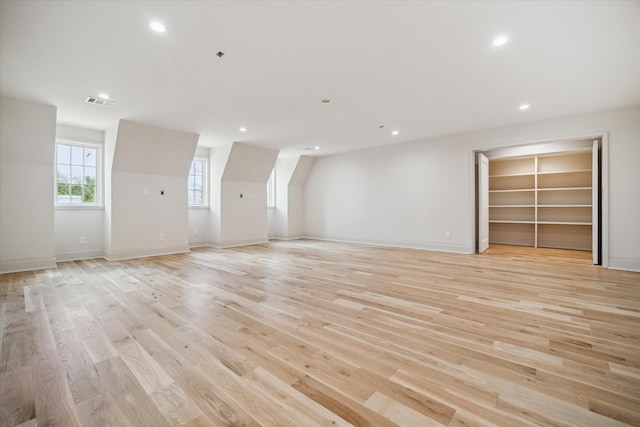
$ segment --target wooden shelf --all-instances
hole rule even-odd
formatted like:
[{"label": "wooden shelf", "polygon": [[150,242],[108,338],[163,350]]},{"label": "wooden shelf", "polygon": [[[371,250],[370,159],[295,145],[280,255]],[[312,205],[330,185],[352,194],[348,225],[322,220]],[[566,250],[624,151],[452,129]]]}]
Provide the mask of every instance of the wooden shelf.
[{"label": "wooden shelf", "polygon": [[532,204],[530,205],[489,205],[489,208],[503,208],[524,207],[528,208],[532,207],[536,207],[536,205]]},{"label": "wooden shelf", "polygon": [[569,221],[565,222],[559,221],[537,221],[537,224],[548,225],[585,225],[589,226],[593,224],[590,222],[573,222]]},{"label": "wooden shelf", "polygon": [[489,223],[495,223],[514,224],[535,224],[535,221],[522,221],[502,220],[489,220]]},{"label": "wooden shelf", "polygon": [[519,173],[511,174],[493,175],[489,175],[489,178],[507,178],[512,177],[531,176],[535,176],[536,174],[532,172],[530,173]]},{"label": "wooden shelf", "polygon": [[590,204],[581,204],[583,205],[575,204],[567,204],[563,205],[555,204],[538,204],[537,207],[540,208],[554,207],[561,208],[582,207],[586,207],[590,208],[593,206]]},{"label": "wooden shelf", "polygon": [[489,190],[490,193],[502,193],[521,192],[532,192],[536,191],[534,189],[526,188],[523,188],[519,189],[509,189]]},{"label": "wooden shelf", "polygon": [[[592,190],[592,187],[588,186],[590,187],[563,187],[543,188],[538,188],[537,191],[562,191],[583,190]],[[529,190],[521,190],[524,191],[531,191]]]},{"label": "wooden shelf", "polygon": [[569,152],[512,158],[497,159],[489,161],[489,242],[493,243],[590,250],[592,233],[592,155],[591,151]]},{"label": "wooden shelf", "polygon": [[570,174],[587,173],[591,174],[593,170],[589,169],[579,170],[559,171],[538,172],[537,173],[538,176],[545,175],[559,174],[563,175]]}]

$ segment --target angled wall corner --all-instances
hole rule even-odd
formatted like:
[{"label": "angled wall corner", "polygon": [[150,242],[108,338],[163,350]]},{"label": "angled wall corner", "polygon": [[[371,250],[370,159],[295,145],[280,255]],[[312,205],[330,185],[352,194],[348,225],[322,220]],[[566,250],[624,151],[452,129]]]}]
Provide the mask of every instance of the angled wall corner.
[{"label": "angled wall corner", "polygon": [[0,273],[56,267],[54,251],[54,159],[57,107],[1,96],[0,102]]},{"label": "angled wall corner", "polygon": [[267,203],[266,184],[278,154],[278,150],[267,149],[250,145],[245,143],[234,142],[230,144],[213,149],[210,162],[211,174],[210,190],[211,198],[210,228],[211,242],[216,247],[227,247],[263,243],[268,240],[267,231]]},{"label": "angled wall corner", "polygon": [[210,149],[209,166],[209,199],[210,203],[209,216],[209,242],[215,246],[220,246],[221,238],[221,211],[222,179],[229,156],[233,147],[232,143]]},{"label": "angled wall corner", "polygon": [[304,185],[314,162],[314,158],[303,156],[278,159],[275,166],[276,174],[276,204],[274,216],[274,226],[275,230],[274,237],[278,239],[293,239],[302,237],[304,234]]},{"label": "angled wall corner", "polygon": [[105,230],[109,235],[105,240],[105,253],[107,258],[112,260],[189,251],[187,187],[187,177],[200,135],[123,120],[121,120],[116,128],[106,131],[106,166],[109,170],[108,177],[109,195],[106,199],[107,206]]},{"label": "angled wall corner", "polygon": [[307,156],[301,156],[297,164],[288,186],[288,238],[292,239],[304,237],[305,233],[305,184],[314,163],[315,159]]}]

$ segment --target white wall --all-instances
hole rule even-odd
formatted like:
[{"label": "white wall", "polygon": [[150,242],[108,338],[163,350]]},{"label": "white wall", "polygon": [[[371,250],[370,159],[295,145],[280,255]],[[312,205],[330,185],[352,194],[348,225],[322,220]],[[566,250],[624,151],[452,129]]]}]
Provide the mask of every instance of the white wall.
[{"label": "white wall", "polygon": [[291,157],[278,159],[275,164],[275,207],[272,212],[273,218],[273,237],[279,239],[288,239],[289,224],[288,189],[290,180],[298,161],[299,157]]},{"label": "white wall", "polygon": [[209,217],[210,213],[208,208],[198,208],[190,207],[188,214],[189,238],[189,244],[190,248],[209,245]]},{"label": "white wall", "polygon": [[212,245],[219,247],[227,247],[268,242],[267,209],[266,184],[277,157],[279,151],[257,147],[242,143],[235,142],[226,146],[218,147],[212,150],[211,161],[211,209],[209,225]]},{"label": "white wall", "polygon": [[222,189],[222,179],[225,169],[233,144],[228,144],[210,149],[209,173],[210,171],[209,190],[209,199],[210,203],[209,218],[209,242],[214,245],[220,245],[221,240],[221,211]]},{"label": "white wall", "polygon": [[287,237],[291,239],[296,238],[302,238],[305,234],[305,207],[304,198],[306,181],[313,164],[314,164],[314,158],[303,156],[299,156],[295,169],[290,179],[287,192],[288,196],[288,233]]},{"label": "white wall", "polygon": [[105,130],[104,155],[104,240],[104,253],[106,254],[111,252],[112,242],[112,183],[113,175],[112,171],[118,132],[118,123],[117,123]]},{"label": "white wall", "polygon": [[54,246],[54,170],[53,165],[55,141],[56,107],[39,104],[2,96],[0,102],[0,273],[55,267]]},{"label": "white wall", "polygon": [[295,239],[305,236],[304,201],[304,186],[314,160],[313,158],[305,156],[278,159],[275,166],[276,190],[276,206],[273,214],[272,237],[280,239]]},{"label": "white wall", "polygon": [[[609,267],[640,271],[640,166],[640,107],[625,109],[582,115],[449,136],[320,158],[316,160],[305,186],[306,233],[311,237],[327,239],[469,253],[474,252],[474,172],[473,151],[477,150],[593,135],[608,131],[609,148],[604,160],[609,166],[609,208],[608,217],[609,239]],[[451,232],[451,239],[445,238],[445,232]]]},{"label": "white wall", "polygon": [[[446,141],[438,142],[405,144],[385,147],[317,159],[308,177],[305,191],[306,203],[306,231],[312,237],[396,246],[410,247],[467,253],[469,226],[466,213],[468,202],[468,157],[465,151]],[[447,231],[452,233],[452,239],[443,239]]]},{"label": "white wall", "polygon": [[221,215],[221,242],[214,242],[214,246],[227,247],[268,242],[267,213],[267,200],[266,183],[241,181],[222,181],[222,187],[221,204],[222,208]]},{"label": "white wall", "polygon": [[[54,226],[55,228],[55,240],[54,245],[56,258],[57,262],[103,257],[104,255],[104,209],[56,209]],[[85,238],[85,244],[81,244],[81,237]]]},{"label": "white wall", "polygon": [[[119,259],[189,251],[189,241],[187,186],[187,177],[197,145],[198,135],[122,120],[118,127],[110,179],[111,197],[108,201],[108,218],[110,222],[110,248],[105,250],[105,256],[109,259]],[[112,142],[107,138],[107,145]]]},{"label": "white wall", "polygon": [[[56,208],[54,212],[55,248],[56,261],[65,261],[100,257],[104,256],[104,207],[88,208]],[[82,128],[59,124],[56,128],[56,138],[70,141],[98,143],[104,145],[104,131]],[[81,244],[81,236],[86,243]]]},{"label": "white wall", "polygon": [[277,238],[276,231],[276,211],[275,207],[268,207],[267,214],[268,239],[273,239]]}]

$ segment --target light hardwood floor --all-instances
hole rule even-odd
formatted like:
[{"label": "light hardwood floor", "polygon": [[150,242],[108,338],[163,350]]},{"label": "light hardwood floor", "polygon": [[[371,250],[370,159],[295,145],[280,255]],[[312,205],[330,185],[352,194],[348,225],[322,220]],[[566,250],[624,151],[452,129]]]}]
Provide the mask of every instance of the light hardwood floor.
[{"label": "light hardwood floor", "polygon": [[204,248],[185,254],[116,262],[97,260],[61,263],[57,269],[0,275],[0,426],[116,426],[345,426],[440,426],[593,426],[640,425],[640,274],[609,270],[591,265],[585,252],[492,246],[486,254],[471,256],[303,240],[223,250]]}]

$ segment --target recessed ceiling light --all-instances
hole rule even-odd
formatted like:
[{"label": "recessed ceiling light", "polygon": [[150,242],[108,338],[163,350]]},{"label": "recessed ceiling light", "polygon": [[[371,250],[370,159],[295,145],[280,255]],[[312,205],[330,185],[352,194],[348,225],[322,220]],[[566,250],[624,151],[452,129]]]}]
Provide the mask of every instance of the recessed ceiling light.
[{"label": "recessed ceiling light", "polygon": [[240,132],[245,132],[248,130],[244,127],[242,127],[238,130],[240,130]]},{"label": "recessed ceiling light", "polygon": [[519,106],[519,110],[524,111],[529,109],[530,107],[530,105],[528,104],[522,104]]},{"label": "recessed ceiling light", "polygon": [[104,93],[100,93],[98,96],[102,99],[109,100],[110,98],[110,96],[108,94]]},{"label": "recessed ceiling light", "polygon": [[321,102],[324,103],[329,103],[330,101],[330,100],[325,98],[324,100],[323,98]]},{"label": "recessed ceiling light", "polygon": [[166,29],[164,25],[160,22],[155,21],[155,22],[150,23],[150,28],[156,32],[162,33],[166,31]]},{"label": "recessed ceiling light", "polygon": [[319,150],[321,148],[319,146],[315,146],[314,148],[315,150]]},{"label": "recessed ceiling light", "polygon": [[399,131],[397,130],[393,130],[392,132],[392,136],[393,134],[394,136],[399,134]]},{"label": "recessed ceiling light", "polygon": [[505,35],[501,35],[494,38],[493,42],[493,46],[495,46],[497,47],[505,45],[508,41],[508,37]]}]

